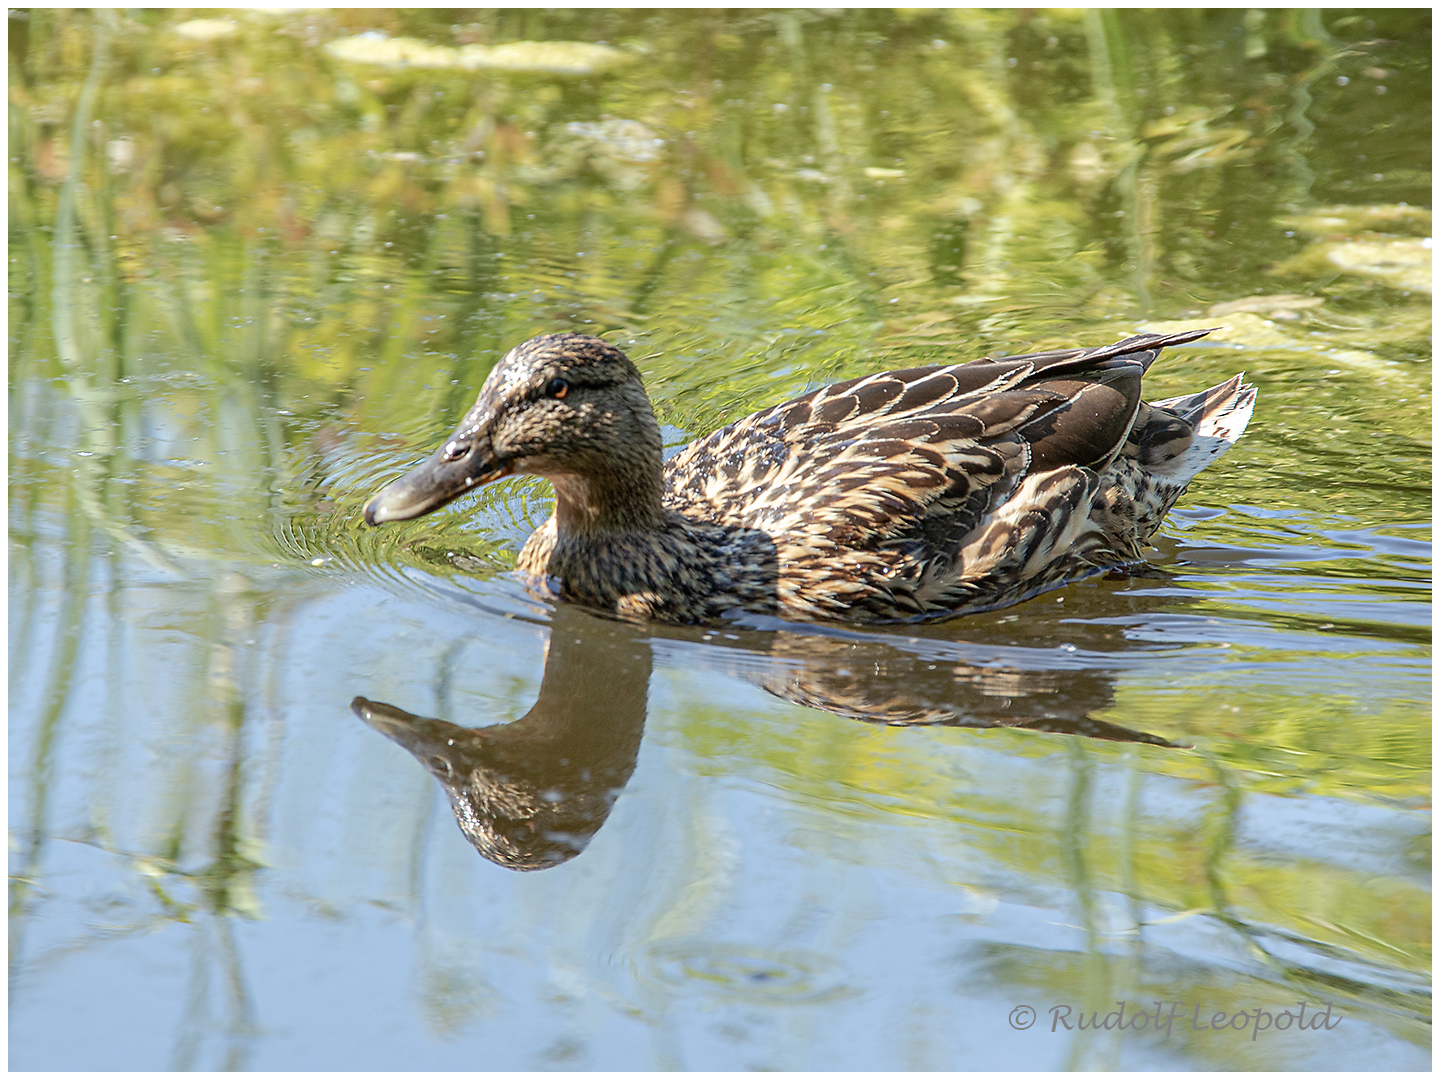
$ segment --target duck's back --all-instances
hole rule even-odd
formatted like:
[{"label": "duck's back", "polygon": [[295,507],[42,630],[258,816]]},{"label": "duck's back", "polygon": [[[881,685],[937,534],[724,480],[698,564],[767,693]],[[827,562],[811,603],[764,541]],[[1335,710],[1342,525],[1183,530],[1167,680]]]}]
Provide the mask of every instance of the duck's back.
[{"label": "duck's back", "polygon": [[1074,575],[1076,570],[1131,559],[1190,476],[1171,476],[1159,497],[1145,490],[1150,466],[1183,459],[1194,440],[1195,420],[1141,403],[1141,377],[1163,346],[1193,340],[1204,332],[1138,336],[1102,349],[1063,351],[881,373],[832,385],[741,420],[689,446],[666,465],[666,505],[694,520],[765,535],[775,544],[781,603],[800,614],[822,617],[906,618],[1005,604]]}]

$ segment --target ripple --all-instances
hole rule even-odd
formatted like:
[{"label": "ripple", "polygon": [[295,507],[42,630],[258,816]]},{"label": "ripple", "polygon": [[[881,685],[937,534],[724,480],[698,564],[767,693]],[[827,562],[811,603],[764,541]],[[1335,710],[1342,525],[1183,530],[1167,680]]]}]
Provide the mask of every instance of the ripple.
[{"label": "ripple", "polygon": [[698,990],[723,998],[769,1004],[800,1004],[829,1001],[861,992],[848,983],[848,976],[838,964],[814,953],[795,949],[775,950],[724,942],[670,941],[651,946],[642,956],[639,975],[643,981],[659,983],[672,988]]},{"label": "ripple", "polygon": [[415,454],[399,451],[376,452],[356,445],[332,447],[328,456],[298,463],[295,479],[283,488],[280,512],[274,517],[269,539],[270,555],[293,565],[325,571],[344,570],[402,595],[433,594],[441,581],[467,591],[513,569],[518,548],[549,513],[548,486],[530,477],[502,480],[457,499],[453,505],[425,518],[372,528],[363,523],[364,501],[415,461]]}]

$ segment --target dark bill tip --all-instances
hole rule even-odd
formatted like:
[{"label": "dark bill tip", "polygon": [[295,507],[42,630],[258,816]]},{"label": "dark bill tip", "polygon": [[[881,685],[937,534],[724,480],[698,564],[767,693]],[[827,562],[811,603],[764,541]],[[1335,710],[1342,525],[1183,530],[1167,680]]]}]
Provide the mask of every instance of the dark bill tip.
[{"label": "dark bill tip", "polygon": [[387,522],[413,519],[439,507],[460,492],[445,494],[432,489],[427,491],[421,486],[413,483],[413,473],[400,478],[388,485],[366,502],[364,509],[364,519],[369,526],[377,526]]},{"label": "dark bill tip", "polygon": [[351,710],[363,722],[413,754],[442,780],[450,777],[456,769],[450,759],[466,747],[475,745],[474,732],[443,720],[414,714],[389,704],[357,696],[350,703]]}]

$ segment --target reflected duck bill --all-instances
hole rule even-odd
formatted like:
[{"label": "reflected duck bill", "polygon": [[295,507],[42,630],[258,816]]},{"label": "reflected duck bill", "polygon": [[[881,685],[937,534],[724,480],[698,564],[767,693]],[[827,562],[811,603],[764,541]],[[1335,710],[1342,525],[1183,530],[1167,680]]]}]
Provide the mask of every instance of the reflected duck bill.
[{"label": "reflected duck bill", "polygon": [[455,733],[460,732],[468,736],[472,732],[441,720],[417,716],[389,704],[355,696],[350,705],[352,712],[367,725],[408,750],[434,771],[434,752],[437,747],[453,745]]}]

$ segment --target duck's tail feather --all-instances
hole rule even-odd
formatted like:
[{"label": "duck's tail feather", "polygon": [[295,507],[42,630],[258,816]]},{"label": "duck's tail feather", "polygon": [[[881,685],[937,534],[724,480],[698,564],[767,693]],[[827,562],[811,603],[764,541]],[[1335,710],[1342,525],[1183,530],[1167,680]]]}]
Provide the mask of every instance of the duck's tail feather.
[{"label": "duck's tail feather", "polygon": [[1213,327],[1162,334],[1148,332],[1131,336],[1111,346],[1090,351],[1097,354],[1096,359],[1124,356],[1128,359],[1138,360],[1146,371],[1158,356],[1163,348],[1189,343],[1208,335],[1218,328]]},{"label": "duck's tail feather", "polygon": [[1146,372],[1165,347],[1179,345],[1194,341],[1211,333],[1215,327],[1164,334],[1156,333],[1144,333],[1133,335],[1113,344],[1096,348],[1059,350],[997,357],[994,362],[1028,361],[1038,371],[1057,375],[1069,370],[1089,370],[1104,366],[1113,366],[1112,361],[1127,365],[1137,364]]},{"label": "duck's tail feather", "polygon": [[1223,383],[1197,393],[1150,403],[1151,407],[1162,409],[1177,415],[1193,428],[1193,436],[1188,447],[1180,454],[1161,464],[1148,466],[1147,470],[1177,484],[1184,485],[1225,452],[1241,437],[1251,419],[1257,392],[1254,386],[1243,381],[1244,374],[1240,373]]}]

